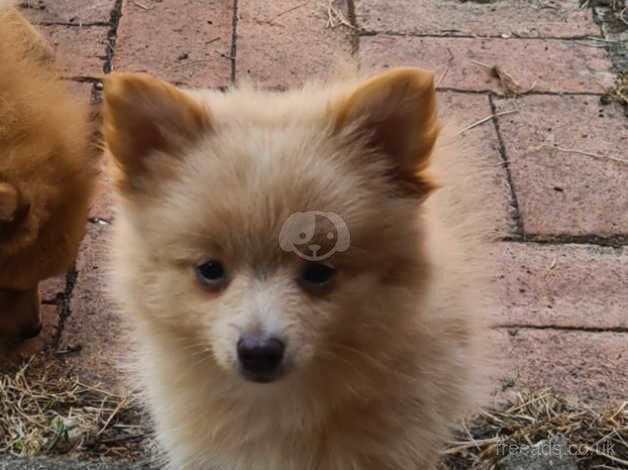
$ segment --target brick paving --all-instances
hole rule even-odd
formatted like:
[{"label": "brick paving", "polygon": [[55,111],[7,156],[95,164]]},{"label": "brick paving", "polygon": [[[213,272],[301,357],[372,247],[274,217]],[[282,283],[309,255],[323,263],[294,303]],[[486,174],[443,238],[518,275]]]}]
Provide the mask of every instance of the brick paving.
[{"label": "brick paving", "polygon": [[[31,0],[23,2],[24,12],[43,29],[65,61],[65,76],[76,83],[77,99],[99,101],[99,76],[111,70],[145,71],[185,86],[225,87],[235,80],[252,80],[279,89],[325,73],[338,60],[353,54],[366,68],[379,69],[401,64],[435,68],[444,115],[464,125],[490,118],[467,132],[481,141],[486,158],[494,163],[498,200],[493,200],[497,241],[493,253],[499,268],[494,277],[499,293],[499,307],[491,318],[491,336],[500,360],[495,388],[514,390],[543,387],[596,404],[627,399],[628,381],[628,247],[628,163],[628,121],[622,106],[603,97],[623,62],[609,54],[604,37],[591,1],[581,8],[577,0],[480,2],[452,0],[309,0],[137,0]],[[23,347],[22,353],[48,348],[59,352],[56,358],[87,381],[103,381],[110,387],[124,387],[112,364],[126,347],[121,338],[121,326],[102,291],[108,239],[113,223],[110,193],[105,183],[91,210],[88,234],[75,268],[65,278],[48,281],[44,297],[45,334]],[[525,96],[507,96],[502,83],[489,72],[497,64],[526,91]]]}]

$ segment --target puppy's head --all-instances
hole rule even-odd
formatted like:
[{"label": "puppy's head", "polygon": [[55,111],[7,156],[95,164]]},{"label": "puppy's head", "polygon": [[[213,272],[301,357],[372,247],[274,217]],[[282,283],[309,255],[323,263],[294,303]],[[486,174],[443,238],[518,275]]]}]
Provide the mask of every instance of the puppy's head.
[{"label": "puppy's head", "polygon": [[351,369],[345,358],[353,354],[375,357],[393,347],[416,304],[427,269],[421,255],[420,204],[434,187],[426,171],[439,129],[431,74],[418,69],[396,69],[352,85],[279,94],[240,90],[227,94],[186,93],[153,78],[137,74],[112,74],[105,83],[104,137],[118,168],[117,186],[121,199],[118,221],[115,290],[130,312],[175,354],[186,355],[197,374],[207,374],[212,370],[262,383],[301,376],[322,380],[332,370]]}]

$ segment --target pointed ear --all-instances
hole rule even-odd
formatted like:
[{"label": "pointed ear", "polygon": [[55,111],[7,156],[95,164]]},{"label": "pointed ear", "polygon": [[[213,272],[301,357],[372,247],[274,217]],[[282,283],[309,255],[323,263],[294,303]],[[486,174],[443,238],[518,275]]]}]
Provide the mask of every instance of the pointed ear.
[{"label": "pointed ear", "polygon": [[211,128],[209,111],[200,104],[174,86],[144,74],[128,73],[114,73],[107,76],[104,87],[103,134],[106,145],[122,170],[123,181],[130,181],[146,172],[151,155],[161,153],[173,157],[179,157],[183,151]]},{"label": "pointed ear", "polygon": [[415,194],[424,197],[437,186],[423,172],[429,164],[429,159],[439,133],[440,127],[437,117],[436,96],[431,72],[416,68],[398,68],[380,74],[361,84],[349,97],[332,107],[333,130],[338,133],[345,132],[355,133],[368,139],[369,145],[389,158],[396,176]]},{"label": "pointed ear", "polygon": [[20,198],[18,190],[12,185],[8,183],[0,183],[0,222],[12,222],[14,219],[20,205]]}]

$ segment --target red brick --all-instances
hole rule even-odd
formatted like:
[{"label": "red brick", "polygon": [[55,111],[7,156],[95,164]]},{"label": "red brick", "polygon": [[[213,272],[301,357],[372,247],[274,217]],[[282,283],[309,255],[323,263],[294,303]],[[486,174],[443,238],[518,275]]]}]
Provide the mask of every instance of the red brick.
[{"label": "red brick", "polygon": [[532,88],[536,91],[567,92],[600,92],[613,84],[614,76],[610,71],[611,64],[605,49],[588,47],[573,41],[521,39],[487,39],[406,37],[381,34],[374,36],[361,38],[360,55],[362,64],[368,68],[380,69],[401,65],[420,66],[436,70],[439,76],[446,72],[439,86],[468,90],[487,90],[503,92],[498,79],[493,77],[481,63],[490,67],[498,65],[507,73],[525,90]]},{"label": "red brick", "polygon": [[[458,137],[462,151],[475,152],[483,157],[486,168],[490,170],[492,187],[486,189],[489,196],[485,203],[491,208],[492,222],[495,237],[511,236],[515,230],[514,213],[514,208],[511,201],[511,193],[506,173],[499,154],[499,145],[495,128],[491,119],[466,131]],[[464,128],[483,119],[492,114],[488,98],[484,95],[469,94],[452,92],[439,92],[439,105],[441,118],[445,124],[458,129]]]},{"label": "red brick", "polygon": [[110,21],[110,16],[115,4],[115,0],[88,0],[23,0],[20,4],[23,9],[23,13],[32,21],[36,23],[66,23],[71,24],[102,23]]},{"label": "red brick", "polygon": [[264,0],[249,0],[238,2],[237,53],[237,78],[248,80],[270,87],[279,87],[299,84],[311,78],[323,76],[330,71],[341,58],[350,56],[351,51],[350,33],[345,26],[328,27],[328,0],[315,0],[308,2],[297,0],[278,0],[271,2]]},{"label": "red brick", "polygon": [[83,242],[77,265],[78,276],[71,303],[71,314],[66,320],[59,347],[60,350],[80,347],[80,352],[65,355],[65,361],[72,374],[77,374],[84,382],[105,384],[111,390],[120,390],[124,385],[117,366],[117,360],[126,350],[122,325],[114,307],[105,295],[105,267],[109,251],[109,238],[112,230],[111,225],[89,224],[87,234]]},{"label": "red brick", "polygon": [[108,28],[99,26],[87,27],[51,26],[43,26],[39,28],[54,48],[58,59],[62,67],[62,74],[67,77],[89,76],[94,77],[102,74],[105,60]]},{"label": "red brick", "polygon": [[514,390],[537,390],[547,388],[562,396],[605,407],[611,402],[620,402],[626,399],[626,390],[628,390],[628,350],[626,346],[628,335],[624,333],[595,333],[579,331],[533,330],[526,329],[512,330],[501,329],[490,331],[491,342],[495,349],[498,366],[498,376],[514,383]]},{"label": "red brick", "polygon": [[40,283],[40,293],[42,302],[48,304],[54,302],[58,295],[64,293],[66,286],[66,275],[62,274],[53,278],[47,279]]},{"label": "red brick", "polygon": [[[517,108],[519,113],[498,117],[525,232],[542,236],[557,235],[590,235],[611,236],[617,234],[628,235],[628,163],[610,160],[606,156],[628,159],[628,125],[620,105],[601,105],[597,96],[527,96],[516,101],[497,100],[498,111]],[[566,149],[575,149],[575,153],[556,150],[554,146]],[[576,152],[587,152],[601,157],[596,158]]]},{"label": "red brick", "polygon": [[509,35],[525,37],[568,37],[585,35],[599,36],[601,32],[593,20],[590,8],[579,8],[580,0],[564,0],[555,3],[557,8],[543,8],[539,2],[525,1],[501,1],[489,4],[482,4],[472,1],[462,2],[458,0],[421,1],[411,0],[356,0],[356,13],[359,26],[370,31],[379,31],[418,34],[431,34],[496,36]]},{"label": "red brick", "polygon": [[91,102],[92,94],[92,83],[86,82],[81,82],[70,80],[66,80],[65,82],[68,89],[71,95],[75,100],[88,104]]},{"label": "red brick", "polygon": [[492,318],[492,324],[499,325],[552,326],[578,328],[628,328],[628,317],[626,310],[628,303],[628,250],[588,245],[544,245],[532,243],[500,243],[495,245],[494,252],[498,265],[494,280],[497,290],[497,299],[499,307]]},{"label": "red brick", "polygon": [[210,87],[228,85],[230,80],[231,66],[232,20],[233,16],[232,3],[218,0],[170,0],[166,2],[147,1],[148,10],[140,7],[135,2],[125,2],[119,26],[113,65],[114,70],[142,72],[153,74],[163,79],[179,84]]}]

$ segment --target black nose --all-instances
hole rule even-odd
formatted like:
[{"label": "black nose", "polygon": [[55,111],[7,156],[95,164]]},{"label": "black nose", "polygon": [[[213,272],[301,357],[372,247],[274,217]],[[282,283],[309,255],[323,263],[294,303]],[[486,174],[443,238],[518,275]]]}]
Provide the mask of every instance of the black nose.
[{"label": "black nose", "polygon": [[280,370],[285,350],[285,346],[283,342],[276,338],[267,338],[256,336],[244,336],[238,341],[237,348],[238,356],[244,375],[249,379],[260,382],[269,382],[276,378]]},{"label": "black nose", "polygon": [[21,331],[21,336],[22,340],[25,340],[33,338],[39,335],[42,329],[42,325],[41,323],[37,323],[37,324],[29,327]]}]

